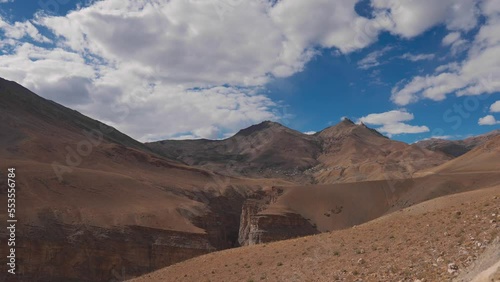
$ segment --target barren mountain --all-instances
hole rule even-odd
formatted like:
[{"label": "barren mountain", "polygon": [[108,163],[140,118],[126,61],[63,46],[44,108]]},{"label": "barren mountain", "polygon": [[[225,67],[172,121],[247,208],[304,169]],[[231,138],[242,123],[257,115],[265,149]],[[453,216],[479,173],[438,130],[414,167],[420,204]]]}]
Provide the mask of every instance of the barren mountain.
[{"label": "barren mountain", "polygon": [[[285,185],[285,181],[240,179],[191,167],[155,154],[139,142],[99,122],[84,116],[77,112],[42,98],[13,82],[0,80],[0,151],[2,176],[11,167],[16,168],[18,233],[18,278],[24,281],[97,281],[122,280],[122,268],[127,268],[127,275],[138,275],[201,254],[237,245],[240,214],[243,202],[249,195],[277,184]],[[1,251],[6,253],[6,230],[1,230]],[[6,184],[2,181],[0,201],[6,202]],[[2,212],[2,221],[7,216]]]},{"label": "barren mountain", "polygon": [[[274,187],[275,192],[272,196],[260,201],[251,200],[246,202],[240,223],[240,236],[239,240],[242,245],[249,245],[274,241],[280,239],[296,237],[303,234],[307,229],[310,234],[347,228],[367,222],[381,216],[431,199],[456,193],[500,185],[500,162],[498,158],[500,151],[500,135],[461,157],[439,166],[420,173],[416,177],[409,179],[390,179],[351,183],[342,183],[323,185],[309,185]],[[303,226],[299,232],[290,227],[291,220],[298,226]],[[308,226],[315,227],[311,230]],[[289,237],[284,236],[285,232]]]},{"label": "barren mountain", "polygon": [[192,165],[237,176],[270,177],[276,177],[291,178],[297,180],[309,180],[308,176],[302,174],[303,171],[318,164],[317,157],[322,149],[317,138],[290,129],[274,122],[266,121],[242,130],[232,137],[224,140],[167,140],[145,144],[164,155]]},{"label": "barren mountain", "polygon": [[[459,281],[468,281],[477,276],[480,281],[496,281],[500,274],[496,268],[500,238],[500,164],[498,158],[500,147],[500,137],[496,137],[458,159],[439,167],[430,175],[416,179],[393,183],[391,188],[379,183],[338,184],[333,186],[292,187],[283,191],[263,210],[256,214],[261,217],[296,213],[308,218],[324,230],[335,229],[341,225],[344,229],[318,235],[283,241],[243,247],[233,250],[218,252],[186,261],[131,281],[198,281],[203,278],[212,281],[334,281],[338,280],[355,281],[425,281],[448,281],[455,277]],[[384,213],[382,217],[366,222],[370,218]],[[270,232],[275,232],[276,227],[272,226]],[[352,226],[356,222],[365,224]]]},{"label": "barren mountain", "polygon": [[445,174],[476,173],[480,173],[497,172],[499,169],[500,143],[500,135],[491,135],[488,140],[477,146],[469,152],[440,166],[426,170],[434,173]]},{"label": "barren mountain", "polygon": [[477,136],[470,137],[466,139],[462,140],[455,140],[433,139],[425,140],[414,143],[418,146],[429,150],[434,151],[442,152],[448,155],[453,157],[457,157],[462,155],[468,152],[478,146],[485,143],[492,138],[496,136],[500,135],[500,130],[495,130],[489,133]]},{"label": "barren mountain", "polygon": [[304,183],[336,183],[411,177],[416,171],[441,164],[451,158],[439,152],[432,152],[419,147],[388,139],[373,129],[368,128],[364,124],[358,125],[347,119],[312,136],[292,130],[274,122],[267,121],[240,131],[233,137],[223,140],[170,140],[148,143],[148,147],[164,155],[194,166],[219,171],[236,176],[251,176],[278,177],[295,180]]},{"label": "barren mountain", "polygon": [[441,153],[432,152],[412,145],[388,139],[373,129],[368,128],[363,124],[357,125],[346,119],[339,124],[321,131],[317,136],[322,145],[322,154],[318,157],[319,165],[311,169],[310,172],[318,183],[355,182],[373,180],[398,179],[410,178],[419,170],[439,165],[451,159]]}]

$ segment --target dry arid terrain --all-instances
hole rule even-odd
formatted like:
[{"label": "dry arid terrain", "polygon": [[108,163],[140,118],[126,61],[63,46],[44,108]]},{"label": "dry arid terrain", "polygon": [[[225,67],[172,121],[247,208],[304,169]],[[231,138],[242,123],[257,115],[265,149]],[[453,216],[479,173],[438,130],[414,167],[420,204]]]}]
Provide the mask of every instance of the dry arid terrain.
[{"label": "dry arid terrain", "polygon": [[[0,152],[2,173],[10,167],[16,167],[18,229],[17,254],[18,274],[7,281],[121,281],[144,275],[139,280],[188,281],[309,281],[357,280],[370,281],[441,281],[474,275],[493,266],[494,259],[489,253],[498,254],[498,214],[500,183],[500,136],[490,136],[459,157],[392,140],[363,124],[356,124],[347,119],[314,135],[307,135],[270,121],[243,129],[234,136],[224,140],[164,141],[143,144],[111,127],[58,104],[40,97],[14,82],[0,79]],[[0,251],[6,253],[7,230],[2,230]],[[6,202],[8,186],[2,181],[0,201]]]},{"label": "dry arid terrain", "polygon": [[420,141],[414,144],[420,147],[434,151],[439,151],[453,157],[457,157],[462,155],[468,152],[474,148],[488,141],[496,136],[500,135],[500,130],[497,129],[489,133],[477,136],[470,137],[463,140],[453,140],[437,139],[433,138],[426,140]]},{"label": "dry arid terrain", "polygon": [[[500,167],[497,159],[500,154],[500,137],[496,137],[459,158],[438,167],[414,182],[424,181],[425,185],[405,192],[407,198],[416,201],[426,193],[430,195],[448,186],[431,185],[423,179],[441,176],[449,179],[447,183],[456,186],[440,197],[401,209],[394,209],[386,215],[363,224],[337,231],[302,238],[245,247],[211,254],[190,260],[144,276],[134,281],[365,281],[470,281],[478,276],[476,281],[499,281],[500,271],[497,264],[500,260]],[[326,197],[334,188],[320,187],[310,193],[301,192],[297,198],[288,194],[277,200],[274,206],[286,207],[310,213],[325,202],[335,201],[343,197]],[[344,217],[351,219],[362,214],[376,214],[373,202],[380,203],[384,200],[359,191],[353,194],[365,195],[366,201],[358,201]],[[459,185],[476,190],[456,194]],[[335,214],[318,223],[328,230],[328,222]],[[322,194],[312,202],[307,200],[308,195]],[[307,208],[302,207],[298,202],[309,203]],[[351,196],[347,199],[358,199]]]},{"label": "dry arid terrain", "polygon": [[[0,80],[0,153],[2,174],[10,167],[16,168],[17,192],[17,217],[21,219],[17,228],[18,273],[12,281],[99,281],[122,280],[205,253],[237,246],[241,205],[249,195],[276,185],[286,185],[286,180],[234,178],[189,166],[156,154],[140,143],[114,129],[55,103],[42,98],[13,82]],[[0,201],[7,202],[7,184],[1,181]],[[1,230],[2,252],[6,254],[6,230]],[[6,221],[6,214],[2,213],[2,220]]]},{"label": "dry arid terrain", "polygon": [[[498,258],[500,227],[500,185],[489,189],[463,193],[436,199],[395,212],[364,224],[348,229],[295,239],[234,249],[206,255],[166,268],[130,281],[303,281],[449,281],[471,268],[486,254]],[[499,280],[500,271],[492,276]]]}]

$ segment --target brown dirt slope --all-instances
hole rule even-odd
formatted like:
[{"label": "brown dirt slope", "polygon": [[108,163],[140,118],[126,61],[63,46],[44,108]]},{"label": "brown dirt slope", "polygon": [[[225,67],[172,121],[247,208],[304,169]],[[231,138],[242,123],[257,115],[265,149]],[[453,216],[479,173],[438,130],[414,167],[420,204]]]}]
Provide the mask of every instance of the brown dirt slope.
[{"label": "brown dirt slope", "polygon": [[294,179],[298,181],[310,181],[309,177],[299,173],[318,164],[316,157],[322,148],[316,138],[293,130],[274,122],[266,121],[242,130],[230,138],[223,140],[168,140],[150,143],[146,145],[168,157],[179,160],[188,164],[219,172],[238,176],[242,175],[256,177],[274,177],[278,176],[288,179]]},{"label": "brown dirt slope", "polygon": [[330,231],[349,227],[363,223],[388,213],[435,198],[457,193],[500,185],[500,136],[497,137],[460,157],[422,174],[423,176],[410,179],[391,179],[351,183],[344,183],[325,185],[313,185],[280,187],[284,192],[265,208],[260,211],[258,215],[283,215],[289,213],[296,213],[307,219],[321,231]]},{"label": "brown dirt slope", "polygon": [[132,281],[302,281],[414,281],[418,279],[429,281],[449,281],[473,263],[500,234],[499,220],[500,194],[500,185],[495,187],[443,197],[422,203],[388,215],[353,228],[296,239],[223,251],[195,258],[146,275]]},{"label": "brown dirt slope", "polygon": [[498,165],[500,153],[500,135],[491,137],[490,140],[478,146],[469,152],[438,167],[432,168],[427,171],[440,174],[448,173],[479,172],[500,171],[500,166]]},{"label": "brown dirt slope", "polygon": [[[127,268],[130,275],[144,273],[198,255],[219,249],[231,247],[237,242],[239,218],[243,201],[248,195],[276,184],[286,185],[285,181],[234,178],[192,167],[159,155],[140,143],[114,129],[72,110],[42,98],[13,82],[0,80],[0,176],[5,180],[7,168],[15,167],[18,205],[16,215],[20,220],[18,227],[18,281],[99,281],[116,279],[122,268]],[[7,202],[7,184],[2,180],[0,184],[0,201]],[[4,254],[7,244],[2,239],[0,248]],[[1,239],[6,238],[6,230],[0,230]],[[6,214],[2,213],[0,219],[6,221]]]},{"label": "brown dirt slope", "polygon": [[373,180],[400,179],[411,178],[417,171],[442,164],[451,159],[440,152],[434,152],[401,142],[388,139],[376,131],[367,127],[363,124],[357,125],[348,120],[344,120],[339,124],[321,131],[318,135],[323,147],[322,153],[318,158],[320,164],[310,171],[318,183],[355,182]]}]

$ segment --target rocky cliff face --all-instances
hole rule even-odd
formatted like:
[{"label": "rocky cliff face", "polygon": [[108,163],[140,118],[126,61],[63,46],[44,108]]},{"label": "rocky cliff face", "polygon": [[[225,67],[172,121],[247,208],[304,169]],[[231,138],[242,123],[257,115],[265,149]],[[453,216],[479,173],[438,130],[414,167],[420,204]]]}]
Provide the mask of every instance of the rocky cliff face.
[{"label": "rocky cliff face", "polygon": [[209,207],[209,212],[201,216],[195,217],[191,219],[192,223],[196,226],[202,229],[207,233],[207,237],[211,244],[219,250],[236,247],[240,245],[238,242],[238,236],[242,206],[245,200],[245,196],[230,188],[225,191],[224,195],[210,198],[208,205]]},{"label": "rocky cliff face", "polygon": [[255,244],[254,235],[257,231],[255,227],[254,220],[255,217],[260,210],[263,205],[262,201],[254,199],[248,199],[243,205],[240,220],[238,240],[238,243],[243,246],[246,245],[251,245]]},{"label": "rocky cliff face", "polygon": [[[58,225],[48,230],[44,227],[22,227],[22,233],[18,234],[17,258],[17,273],[14,281],[121,281],[197,256],[210,252],[215,250],[205,234],[197,234],[163,230],[133,226],[111,229],[88,226]],[[6,246],[6,243],[2,241],[2,246]]]},{"label": "rocky cliff face", "polygon": [[310,235],[319,233],[315,226],[300,215],[295,213],[275,214],[266,213],[265,209],[270,203],[274,203],[283,192],[280,188],[274,188],[271,192],[265,195],[259,195],[260,198],[247,199],[243,205],[240,220],[240,224],[238,240],[239,244],[243,246],[252,245]]},{"label": "rocky cliff face", "polygon": [[247,220],[240,227],[241,232],[239,238],[240,245],[251,245],[282,240],[315,234],[319,233],[313,225],[299,214],[292,213],[288,213],[283,215],[267,214],[246,214]]}]

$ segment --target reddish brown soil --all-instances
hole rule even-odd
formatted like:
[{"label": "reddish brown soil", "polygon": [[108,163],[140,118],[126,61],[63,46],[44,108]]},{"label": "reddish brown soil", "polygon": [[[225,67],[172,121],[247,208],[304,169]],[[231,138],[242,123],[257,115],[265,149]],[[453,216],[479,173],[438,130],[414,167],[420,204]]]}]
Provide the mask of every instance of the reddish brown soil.
[{"label": "reddish brown soil", "polygon": [[388,215],[362,225],[344,230],[296,239],[223,251],[202,256],[166,268],[131,281],[303,281],[414,281],[418,279],[429,281],[449,281],[456,275],[448,273],[448,263],[455,263],[458,267],[458,274],[474,262],[500,234],[500,185],[492,188],[453,195],[432,200]]}]

